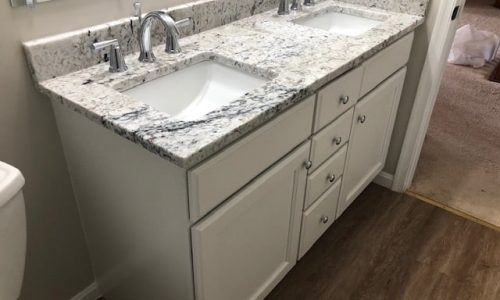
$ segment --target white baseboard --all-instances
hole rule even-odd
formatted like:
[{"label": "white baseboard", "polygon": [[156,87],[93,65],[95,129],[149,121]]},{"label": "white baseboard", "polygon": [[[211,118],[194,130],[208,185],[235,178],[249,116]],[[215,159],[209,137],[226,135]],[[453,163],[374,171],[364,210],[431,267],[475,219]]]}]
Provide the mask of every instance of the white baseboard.
[{"label": "white baseboard", "polygon": [[93,282],[93,283],[80,292],[76,295],[71,298],[70,300],[95,300],[101,296],[98,286],[96,282]]},{"label": "white baseboard", "polygon": [[392,189],[394,177],[395,176],[391,174],[383,171],[381,172],[380,172],[378,176],[374,179],[374,183],[389,189]]}]

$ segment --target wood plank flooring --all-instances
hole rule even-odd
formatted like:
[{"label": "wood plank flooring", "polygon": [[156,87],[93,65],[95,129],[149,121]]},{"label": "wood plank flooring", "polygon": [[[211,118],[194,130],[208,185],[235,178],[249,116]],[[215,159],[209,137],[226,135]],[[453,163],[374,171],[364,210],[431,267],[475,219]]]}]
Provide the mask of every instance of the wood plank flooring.
[{"label": "wood plank flooring", "polygon": [[500,299],[500,233],[491,229],[454,215],[441,209],[406,195],[397,194],[375,185],[371,185],[298,263],[295,267],[271,293],[267,299],[401,299],[468,299],[493,300]]}]

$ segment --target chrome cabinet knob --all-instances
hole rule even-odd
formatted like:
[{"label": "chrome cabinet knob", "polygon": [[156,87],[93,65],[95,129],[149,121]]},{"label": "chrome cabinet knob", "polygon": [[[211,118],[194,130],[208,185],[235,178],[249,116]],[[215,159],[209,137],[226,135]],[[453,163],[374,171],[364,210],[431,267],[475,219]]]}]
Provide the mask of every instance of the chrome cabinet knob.
[{"label": "chrome cabinet knob", "polygon": [[340,100],[342,104],[347,104],[349,102],[350,98],[349,96],[345,95],[341,97]]},{"label": "chrome cabinet knob", "polygon": [[312,166],[312,161],[308,160],[310,161],[306,161],[304,164],[304,166],[308,171]]},{"label": "chrome cabinet knob", "polygon": [[362,115],[358,116],[358,121],[362,124],[366,122],[366,115]]},{"label": "chrome cabinet knob", "polygon": [[334,142],[332,143],[338,146],[342,143],[342,137],[335,137],[332,142]]},{"label": "chrome cabinet knob", "polygon": [[327,180],[331,183],[333,183],[335,181],[336,177],[333,173],[332,175],[328,175]]},{"label": "chrome cabinet knob", "polygon": [[328,216],[322,216],[320,219],[320,220],[323,224],[327,224],[329,220]]}]

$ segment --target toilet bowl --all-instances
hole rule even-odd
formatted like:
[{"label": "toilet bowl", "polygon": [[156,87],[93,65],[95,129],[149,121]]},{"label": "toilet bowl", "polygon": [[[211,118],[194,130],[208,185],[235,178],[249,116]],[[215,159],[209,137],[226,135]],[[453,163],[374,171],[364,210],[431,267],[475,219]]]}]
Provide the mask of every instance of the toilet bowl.
[{"label": "toilet bowl", "polygon": [[22,191],[25,181],[23,176],[19,170],[7,164],[0,162],[0,299],[5,300],[13,300],[18,299],[21,290],[24,271],[26,248],[26,227],[25,206]]}]

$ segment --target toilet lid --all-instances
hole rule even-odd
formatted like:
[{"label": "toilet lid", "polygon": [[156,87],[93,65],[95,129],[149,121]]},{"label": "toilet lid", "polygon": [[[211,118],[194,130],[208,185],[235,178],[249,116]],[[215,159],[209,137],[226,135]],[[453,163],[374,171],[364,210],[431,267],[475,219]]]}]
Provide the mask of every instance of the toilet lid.
[{"label": "toilet lid", "polygon": [[15,195],[19,193],[24,185],[25,181],[24,177],[19,170],[5,163],[0,162],[0,208],[11,200]]}]

